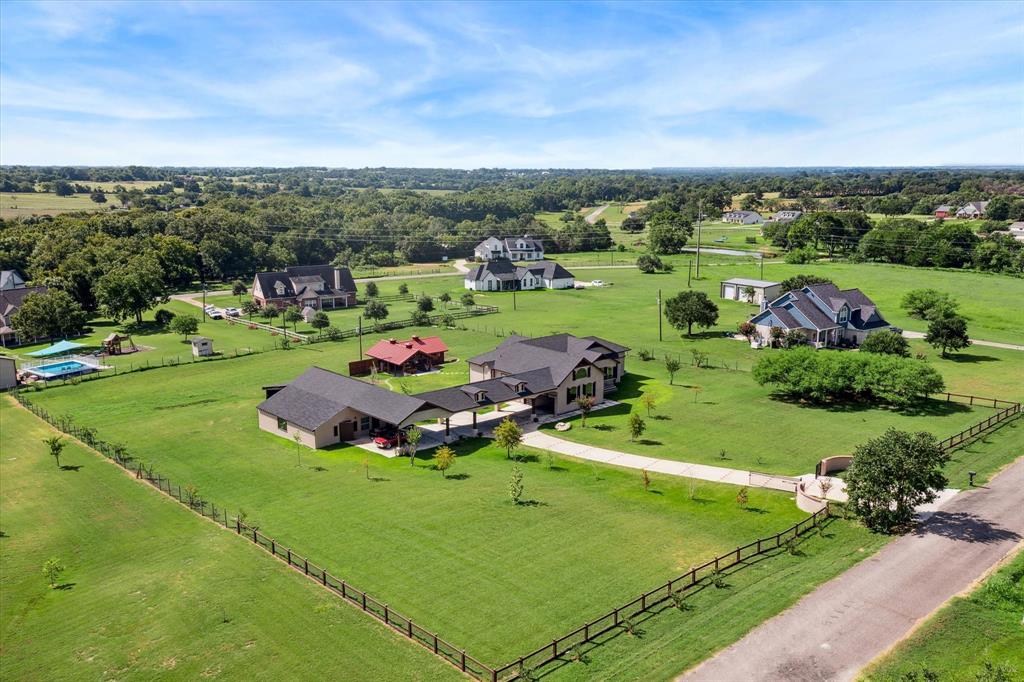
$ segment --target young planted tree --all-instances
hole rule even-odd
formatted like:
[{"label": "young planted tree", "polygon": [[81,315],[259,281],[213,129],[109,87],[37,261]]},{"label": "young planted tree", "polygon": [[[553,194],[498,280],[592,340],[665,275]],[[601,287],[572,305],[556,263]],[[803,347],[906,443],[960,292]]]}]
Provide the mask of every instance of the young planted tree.
[{"label": "young planted tree", "polygon": [[60,469],[60,458],[66,444],[61,436],[52,436],[44,439],[44,443],[47,445],[49,454],[55,459],[56,465]]},{"label": "young planted tree", "polygon": [[411,465],[415,466],[416,454],[420,442],[421,442],[423,433],[421,429],[413,425],[406,433],[406,450],[409,457]]},{"label": "young planted tree", "polygon": [[197,486],[191,483],[186,485],[184,491],[189,507],[194,507],[199,500],[199,492]]},{"label": "young planted tree", "polygon": [[738,330],[741,335],[745,337],[749,343],[757,333],[756,325],[753,322],[745,321],[738,324]]},{"label": "young planted tree", "polygon": [[657,403],[656,397],[650,392],[642,392],[640,399],[640,403],[646,410],[648,417],[650,417]]},{"label": "young planted tree", "polygon": [[588,395],[581,395],[576,399],[576,404],[581,413],[581,428],[585,428],[586,424],[586,420],[589,414],[596,403],[596,399],[592,396]]},{"label": "young planted tree", "polygon": [[756,292],[752,286],[745,286],[742,291],[743,298],[749,303],[753,305]]},{"label": "young planted tree", "polygon": [[297,322],[304,319],[300,308],[296,305],[291,305],[286,308],[283,316],[283,320],[286,324],[290,322],[293,326],[293,331],[297,333]]},{"label": "young planted tree", "polygon": [[889,532],[910,522],[917,506],[934,500],[947,483],[943,468],[950,458],[949,454],[941,448],[935,438],[927,432],[911,433],[890,428],[881,436],[854,449],[852,462],[845,476],[849,505],[870,529]]},{"label": "young planted tree", "polygon": [[456,454],[451,448],[446,445],[442,445],[436,449],[433,457],[435,469],[441,471],[444,478],[446,478],[446,471],[454,465],[456,458]]},{"label": "young planted tree", "polygon": [[378,287],[376,283],[372,281],[365,283],[364,292],[367,298],[374,298],[379,295],[379,291]]},{"label": "young planted tree", "polygon": [[260,307],[255,301],[249,300],[242,303],[241,310],[247,317],[251,323],[253,315],[258,314],[262,311]]},{"label": "young planted tree", "polygon": [[429,313],[421,310],[414,310],[410,315],[410,319],[414,326],[429,326],[431,321]]},{"label": "young planted tree", "polygon": [[262,310],[261,315],[267,320],[268,324],[273,324],[273,320],[280,316],[281,312],[275,305],[266,305]]},{"label": "young planted tree", "polygon": [[241,297],[248,292],[248,288],[246,284],[242,281],[237,279],[232,282],[232,294],[237,296],[240,304],[241,302]]},{"label": "young planted tree", "polygon": [[417,309],[425,313],[428,313],[434,310],[434,304],[433,300],[429,295],[424,293],[417,300]]},{"label": "young planted tree", "polygon": [[186,342],[189,335],[197,333],[199,328],[199,321],[195,316],[188,314],[181,314],[173,317],[168,324],[169,331],[183,335]]},{"label": "young planted tree", "polygon": [[925,341],[934,347],[939,349],[943,358],[947,357],[947,351],[958,351],[971,345],[971,341],[968,337],[966,320],[961,316],[954,314],[947,314],[936,318],[930,321]]},{"label": "young planted tree", "polygon": [[749,491],[747,486],[742,486],[737,493],[735,500],[738,505],[743,508],[747,506],[749,499]]},{"label": "young planted tree", "polygon": [[475,300],[472,293],[468,292],[462,294],[460,298],[460,302],[463,307],[470,307],[475,305]]},{"label": "young planted tree", "polygon": [[58,559],[55,557],[47,560],[42,567],[42,574],[51,588],[55,588],[60,575],[65,569]]},{"label": "young planted tree", "polygon": [[323,330],[330,326],[330,320],[327,314],[322,311],[317,311],[310,322],[310,325],[318,331],[318,336],[322,338]]},{"label": "young planted tree", "polygon": [[447,309],[447,305],[453,300],[449,292],[444,292],[439,295],[438,299],[442,304],[443,309]]},{"label": "young planted tree", "polygon": [[771,345],[774,347],[778,346],[785,334],[784,330],[780,327],[776,326],[772,326],[770,329],[769,334],[771,341]]},{"label": "young planted tree", "polygon": [[666,318],[672,326],[681,331],[685,329],[687,337],[692,335],[692,327],[695,323],[699,327],[708,328],[716,324],[718,317],[718,306],[703,292],[690,290],[681,292],[675,296],[666,300],[665,305],[665,314]]},{"label": "young planted tree", "polygon": [[642,473],[642,482],[645,492],[649,492],[651,481],[650,476],[647,470],[643,468]]},{"label": "young planted tree", "polygon": [[517,466],[513,464],[508,489],[508,493],[511,500],[515,505],[519,505],[524,490],[523,477],[523,471]]},{"label": "young planted tree", "polygon": [[674,385],[674,376],[681,368],[681,363],[678,359],[668,355],[665,355],[665,366],[666,370],[669,374],[670,380],[670,385]]},{"label": "young planted tree", "polygon": [[514,451],[519,448],[522,442],[523,434],[522,430],[518,424],[510,418],[506,416],[494,430],[494,440],[497,445],[506,449],[507,458],[511,459]]},{"label": "young planted tree", "polygon": [[634,441],[642,435],[646,429],[646,424],[643,418],[637,413],[631,412],[628,423],[630,435],[630,440]]},{"label": "young planted tree", "polygon": [[301,466],[301,458],[302,438],[300,433],[297,431],[292,434],[292,438],[295,443],[296,447],[297,462],[296,466]]},{"label": "young planted tree", "polygon": [[405,283],[401,283],[398,288],[398,293],[402,295],[407,295],[409,292],[409,288],[407,284]]},{"label": "young planted tree", "polygon": [[369,300],[365,306],[363,314],[365,317],[378,323],[388,317],[389,311],[386,304],[378,300]]}]

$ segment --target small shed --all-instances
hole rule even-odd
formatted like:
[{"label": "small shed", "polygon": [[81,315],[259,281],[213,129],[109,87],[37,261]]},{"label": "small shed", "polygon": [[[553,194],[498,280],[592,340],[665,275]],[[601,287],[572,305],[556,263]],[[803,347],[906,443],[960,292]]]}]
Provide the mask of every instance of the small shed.
[{"label": "small shed", "polygon": [[8,356],[0,355],[0,390],[6,390],[15,387],[17,383],[17,375],[16,362],[15,358]]},{"label": "small shed", "polygon": [[317,310],[312,307],[307,305],[302,309],[301,314],[304,320],[307,324],[311,323],[317,312]]},{"label": "small shed", "polygon": [[739,301],[760,305],[773,300],[781,294],[781,284],[777,282],[742,278],[734,278],[720,282],[720,295],[723,299]]},{"label": "small shed", "polygon": [[212,356],[214,353],[212,340],[206,337],[200,336],[195,336],[190,341],[192,348],[192,353],[194,357],[201,357]]}]

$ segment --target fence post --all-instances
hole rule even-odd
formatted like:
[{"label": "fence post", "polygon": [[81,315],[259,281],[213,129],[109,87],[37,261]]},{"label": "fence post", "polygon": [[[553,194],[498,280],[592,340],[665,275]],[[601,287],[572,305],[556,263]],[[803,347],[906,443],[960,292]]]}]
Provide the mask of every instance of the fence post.
[{"label": "fence post", "polygon": [[438,638],[435,632],[433,635],[433,652],[436,654],[434,655],[438,654]]},{"label": "fence post", "polygon": [[241,535],[241,524],[240,520],[237,516],[236,519],[236,532]]},{"label": "fence post", "polygon": [[386,624],[390,624],[389,621],[389,606],[385,602],[384,607],[384,619]]},{"label": "fence post", "polygon": [[308,559],[304,559],[304,571],[305,575],[308,575],[309,573],[308,563]]},{"label": "fence post", "polygon": [[461,669],[464,673],[466,670],[466,651],[463,649],[461,652]]},{"label": "fence post", "polygon": [[366,606],[366,593],[362,591],[361,596],[361,605],[363,610],[365,611],[367,607]]},{"label": "fence post", "polygon": [[291,552],[291,548],[287,549],[287,561],[290,567],[292,565]]},{"label": "fence post", "polygon": [[325,569],[323,569],[321,579],[322,577],[322,584],[327,587],[327,574]]},{"label": "fence post", "polygon": [[257,536],[257,532],[254,528],[253,533],[253,542],[258,544]]}]

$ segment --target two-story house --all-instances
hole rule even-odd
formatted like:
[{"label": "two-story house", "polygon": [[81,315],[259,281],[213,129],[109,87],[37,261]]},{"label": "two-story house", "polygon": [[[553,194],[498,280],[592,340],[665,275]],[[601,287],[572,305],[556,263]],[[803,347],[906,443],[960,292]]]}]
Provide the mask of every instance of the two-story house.
[{"label": "two-story house", "polygon": [[281,308],[296,305],[303,309],[307,307],[317,310],[356,306],[356,286],[349,268],[336,268],[329,265],[312,265],[310,266],[293,266],[278,272],[261,272],[256,274],[253,283],[253,300],[262,307],[272,305]]},{"label": "two-story house", "polygon": [[479,260],[484,261],[509,260],[514,261],[535,261],[544,259],[544,248],[542,242],[527,235],[502,239],[489,237],[474,248],[474,257]]},{"label": "two-story house", "polygon": [[464,288],[475,291],[521,291],[546,288],[551,289],[570,289],[575,287],[574,275],[557,262],[544,260],[523,265],[517,265],[508,260],[494,260],[479,265],[465,274]]},{"label": "two-story house", "polygon": [[761,311],[749,320],[756,326],[760,344],[766,346],[772,344],[771,331],[774,326],[784,331],[797,330],[807,336],[807,342],[817,348],[848,345],[859,345],[869,334],[883,330],[891,329],[891,325],[882,317],[873,301],[856,288],[841,290],[833,284],[816,284],[787,292],[772,301],[764,303]]},{"label": "two-story house", "polygon": [[28,295],[35,293],[46,293],[48,287],[42,286],[27,286],[23,278],[14,270],[0,271],[0,343],[4,346],[15,345],[35,340],[31,339],[21,338],[14,326],[13,318]]}]

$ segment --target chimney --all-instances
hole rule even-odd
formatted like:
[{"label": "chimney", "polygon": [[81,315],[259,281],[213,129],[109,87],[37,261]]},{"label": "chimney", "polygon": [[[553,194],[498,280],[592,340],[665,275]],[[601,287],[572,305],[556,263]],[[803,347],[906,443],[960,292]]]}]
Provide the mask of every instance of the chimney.
[{"label": "chimney", "polygon": [[411,349],[413,346],[414,345],[410,342],[406,342],[405,345],[405,346],[407,349]]},{"label": "chimney", "polygon": [[412,341],[416,342],[420,342],[421,338],[417,335],[412,335],[411,337]]},{"label": "chimney", "polygon": [[341,268],[333,268],[334,282],[334,287],[335,291],[340,291],[342,287],[341,276]]},{"label": "chimney", "polygon": [[397,342],[395,338],[389,338],[389,343],[392,344],[396,344]]}]

